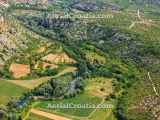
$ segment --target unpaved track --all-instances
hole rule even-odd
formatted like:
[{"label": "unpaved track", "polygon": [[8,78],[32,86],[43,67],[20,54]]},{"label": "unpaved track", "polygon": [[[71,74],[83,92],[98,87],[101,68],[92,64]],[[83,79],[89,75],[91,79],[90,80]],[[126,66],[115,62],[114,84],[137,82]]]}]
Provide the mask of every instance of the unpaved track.
[{"label": "unpaved track", "polygon": [[61,116],[60,116],[46,112],[41,111],[36,109],[31,109],[31,113],[41,116],[48,118],[52,120],[72,120],[65,117]]},{"label": "unpaved track", "polygon": [[[155,24],[152,24],[154,21],[150,19],[149,20],[147,19],[142,18],[140,14],[140,10],[138,8],[137,12],[137,16],[139,20],[137,21],[132,21],[131,26],[130,24],[129,29],[131,29],[137,24],[143,24],[148,26],[149,25],[154,25],[155,27]],[[156,24],[156,26],[157,26],[157,25]]]},{"label": "unpaved track", "polygon": [[[97,108],[93,111],[92,111],[88,117],[89,118],[96,112],[98,108]],[[103,100],[101,102],[98,106],[103,104],[105,101],[104,97]]]},{"label": "unpaved track", "polygon": [[156,95],[159,96],[159,94],[156,89],[156,88],[152,79],[151,80],[150,72],[148,72],[148,77],[151,82],[152,86],[153,89]]}]

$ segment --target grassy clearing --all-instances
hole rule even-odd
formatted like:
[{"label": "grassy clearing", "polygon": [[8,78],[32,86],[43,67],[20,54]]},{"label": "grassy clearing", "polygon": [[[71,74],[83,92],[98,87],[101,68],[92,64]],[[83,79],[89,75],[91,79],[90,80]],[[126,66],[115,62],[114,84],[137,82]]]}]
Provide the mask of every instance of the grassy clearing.
[{"label": "grassy clearing", "polygon": [[113,113],[112,111],[105,120],[117,120],[117,119]]},{"label": "grassy clearing", "polygon": [[95,115],[93,115],[88,119],[93,120],[99,120],[99,116],[101,116],[101,120],[105,120],[108,115],[110,112],[109,110],[103,109],[99,109],[93,114]]},{"label": "grassy clearing", "polygon": [[51,79],[51,77],[44,77],[40,78],[31,80],[9,80],[10,83],[20,86],[25,88],[32,89],[45,82]]},{"label": "grassy clearing", "polygon": [[81,95],[74,97],[76,98],[71,98],[62,100],[48,101],[38,101],[38,105],[37,103],[36,108],[40,109],[41,110],[50,112],[55,113],[59,113],[66,114],[70,116],[83,117],[88,117],[89,115],[94,109],[90,108],[82,109],[84,108],[78,109],[54,109],[52,110],[47,108],[48,104],[54,105],[55,103],[55,105],[58,104],[83,104],[81,105],[86,104],[93,104],[98,105],[102,100],[103,99],[94,96],[90,96],[86,94],[81,94]]},{"label": "grassy clearing", "polygon": [[[85,91],[85,92],[94,96],[100,97],[104,99],[105,97],[109,95],[113,92],[112,85],[112,79],[110,79],[102,77],[95,77],[97,78],[93,78],[86,80],[87,84]],[[106,117],[107,119],[109,115],[113,113],[112,108],[111,109],[105,108],[103,109],[96,109],[93,113],[88,116],[88,119],[91,120],[98,120],[100,119],[99,116],[101,116],[101,119],[102,120],[106,120]],[[115,104],[113,101],[113,103],[110,101],[104,101],[103,104],[110,104],[114,105]],[[103,91],[100,90],[103,89]]]},{"label": "grassy clearing", "polygon": [[83,52],[85,55],[86,60],[93,64],[95,63],[104,64],[106,63],[106,59],[105,56],[103,56],[99,49],[98,49],[91,45],[87,44],[83,44],[81,48]]},{"label": "grassy clearing", "polygon": [[75,67],[70,67],[72,66],[68,67],[64,67],[66,68],[64,69],[55,76],[57,77],[63,75],[67,73],[73,73],[77,71],[77,68]]},{"label": "grassy clearing", "polygon": [[97,62],[101,64],[105,64],[106,62],[106,61],[105,57],[102,56],[95,52],[87,51],[85,51],[85,56],[88,61],[92,63]]},{"label": "grassy clearing", "polygon": [[97,78],[93,78],[86,80],[86,83],[87,85],[85,89],[85,92],[94,96],[103,97],[110,95],[113,91],[112,88],[112,80],[107,78],[101,77],[95,77]]},{"label": "grassy clearing", "polygon": [[9,82],[4,80],[0,80],[0,96],[1,96],[0,100],[0,104],[7,104],[9,100],[13,97],[19,97],[24,93],[28,91],[28,89],[18,86]]},{"label": "grassy clearing", "polygon": [[[109,119],[110,115],[113,113],[112,110],[113,109],[97,109],[94,113],[94,114],[87,119],[92,120],[99,120],[101,117],[101,120],[109,120],[113,120],[111,116],[111,119]],[[108,119],[106,119],[106,118],[107,118]]]}]

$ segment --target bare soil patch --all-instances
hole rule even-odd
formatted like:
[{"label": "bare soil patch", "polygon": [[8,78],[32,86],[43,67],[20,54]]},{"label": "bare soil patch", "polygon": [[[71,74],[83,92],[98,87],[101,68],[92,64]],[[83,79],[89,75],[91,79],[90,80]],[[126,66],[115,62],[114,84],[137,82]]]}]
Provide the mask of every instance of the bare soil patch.
[{"label": "bare soil patch", "polygon": [[41,48],[37,49],[37,53],[42,53],[46,51],[46,47],[39,47]]},{"label": "bare soil patch", "polygon": [[53,54],[55,53],[51,53],[41,59],[44,61],[46,61],[51,63],[60,64],[64,63],[68,64],[72,64],[76,63],[76,61],[68,56],[67,54],[63,53],[57,53]]},{"label": "bare soil patch", "polygon": [[31,112],[38,115],[48,118],[52,120],[71,120],[71,119],[61,116],[53,114],[46,112],[41,111],[36,109],[31,109]]},{"label": "bare soil patch", "polygon": [[9,70],[13,75],[14,78],[19,78],[27,76],[29,73],[30,75],[31,70],[30,72],[30,66],[29,65],[21,64],[12,63],[10,66]]}]

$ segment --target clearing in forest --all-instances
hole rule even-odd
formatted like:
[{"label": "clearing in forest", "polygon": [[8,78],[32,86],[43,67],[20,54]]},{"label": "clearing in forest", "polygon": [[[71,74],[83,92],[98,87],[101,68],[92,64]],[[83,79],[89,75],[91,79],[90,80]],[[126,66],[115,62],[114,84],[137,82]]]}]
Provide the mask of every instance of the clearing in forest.
[{"label": "clearing in forest", "polygon": [[85,89],[86,93],[90,94],[94,96],[100,97],[104,98],[102,97],[109,96],[113,91],[112,84],[112,80],[107,78],[101,77],[95,77],[97,78],[92,78],[88,80],[87,81],[87,87]]}]

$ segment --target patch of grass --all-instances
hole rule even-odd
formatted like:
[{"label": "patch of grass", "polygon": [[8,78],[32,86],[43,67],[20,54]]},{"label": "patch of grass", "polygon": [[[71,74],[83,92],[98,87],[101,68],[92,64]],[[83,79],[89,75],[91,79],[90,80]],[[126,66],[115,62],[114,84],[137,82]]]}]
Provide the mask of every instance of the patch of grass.
[{"label": "patch of grass", "polygon": [[102,56],[95,52],[87,51],[85,51],[85,56],[88,61],[92,63],[93,63],[97,62],[101,64],[105,64],[106,62],[106,61],[105,57]]},{"label": "patch of grass", "polygon": [[7,82],[9,81],[4,80],[0,80],[0,96],[1,96],[0,100],[0,104],[7,104],[12,97],[19,97],[24,93],[28,91],[28,89],[21,87],[18,86],[14,84]]},{"label": "patch of grass", "polygon": [[94,109],[90,108],[82,109],[84,108],[78,109],[54,109],[52,110],[47,108],[48,104],[54,105],[59,104],[65,105],[68,104],[74,104],[78,105],[79,104],[83,105],[85,104],[89,104],[93,105],[92,104],[96,105],[100,104],[100,103],[102,99],[97,97],[91,96],[86,94],[82,94],[78,96],[77,96],[74,98],[65,99],[61,100],[47,101],[39,101],[37,105],[36,104],[36,108],[41,109],[41,110],[55,113],[55,112],[57,113],[61,113],[66,114],[72,116],[81,117],[85,117],[89,116],[89,115]]},{"label": "patch of grass", "polygon": [[91,45],[87,44],[83,44],[81,49],[82,49],[83,52],[87,61],[91,62],[89,63],[94,63],[105,64],[106,63],[106,59],[105,56],[103,56],[99,49],[98,49]]},{"label": "patch of grass", "polygon": [[105,119],[112,113],[112,109],[108,109],[104,108],[105,109],[97,109],[91,117],[89,117],[89,120],[99,120],[101,117],[101,120],[107,120],[109,119]]},{"label": "patch of grass", "polygon": [[106,119],[104,120],[117,120],[117,119],[113,113],[110,113]]},{"label": "patch of grass", "polygon": [[51,79],[51,77],[41,77],[43,78],[39,78],[30,80],[9,80],[8,82],[12,83],[10,84],[15,84],[15,85],[30,89],[32,89],[45,82]]},{"label": "patch of grass", "polygon": [[101,97],[103,97],[111,94],[112,92],[112,80],[104,77],[94,77],[96,78],[91,78],[87,80],[85,80],[87,85],[85,89],[85,92],[94,96]]}]

